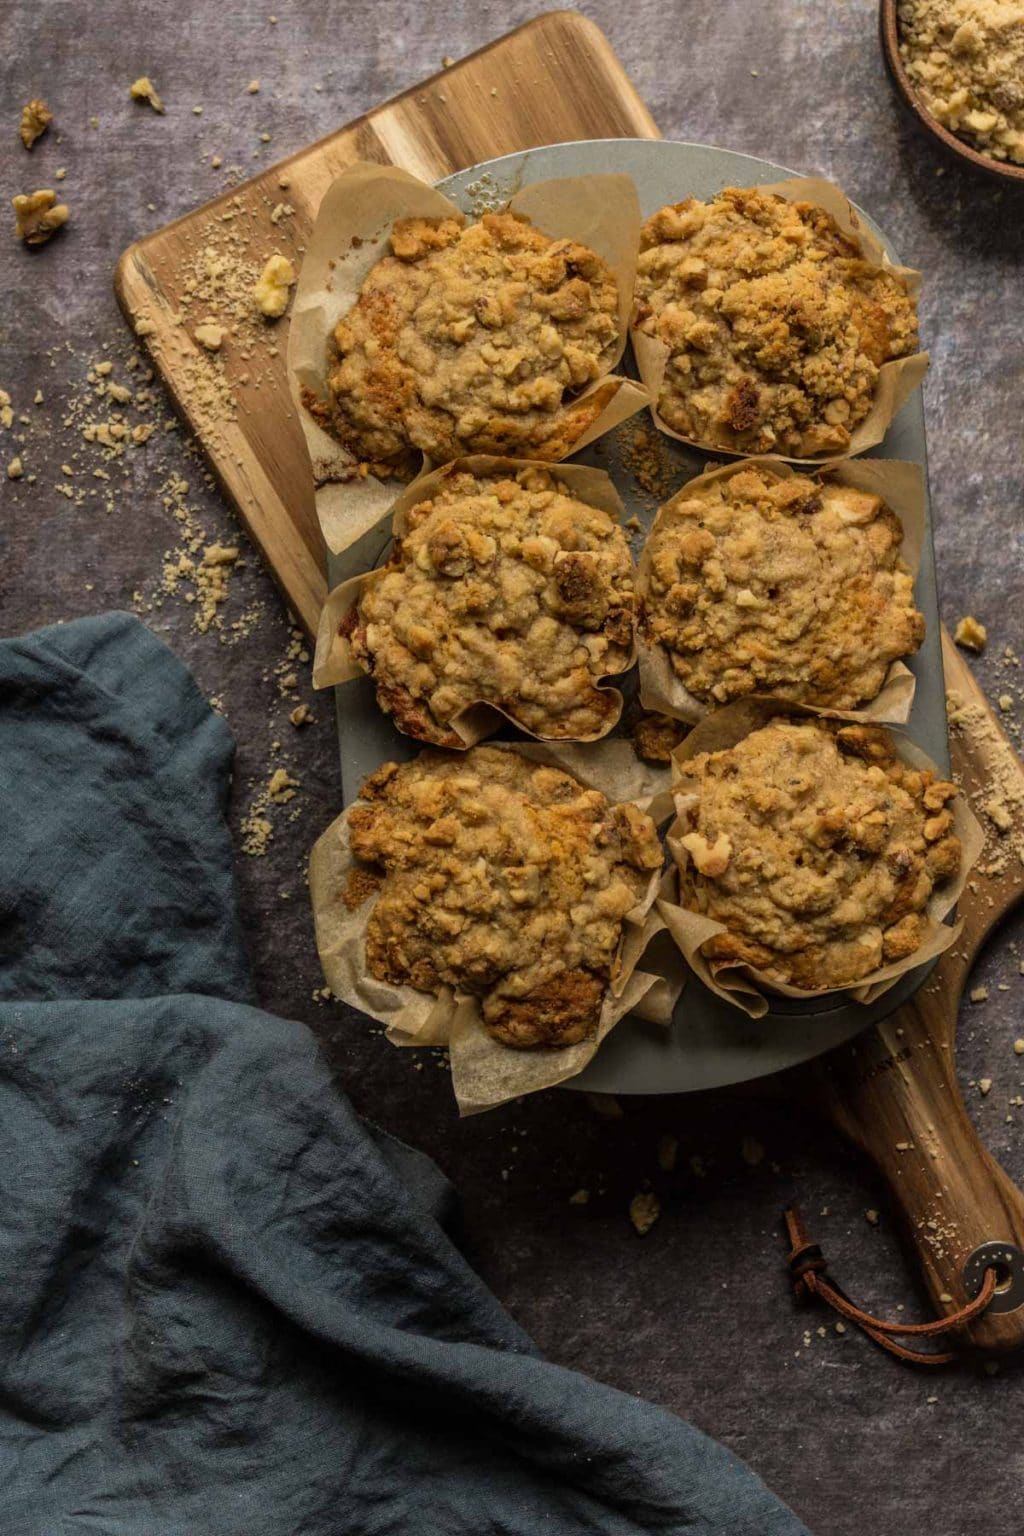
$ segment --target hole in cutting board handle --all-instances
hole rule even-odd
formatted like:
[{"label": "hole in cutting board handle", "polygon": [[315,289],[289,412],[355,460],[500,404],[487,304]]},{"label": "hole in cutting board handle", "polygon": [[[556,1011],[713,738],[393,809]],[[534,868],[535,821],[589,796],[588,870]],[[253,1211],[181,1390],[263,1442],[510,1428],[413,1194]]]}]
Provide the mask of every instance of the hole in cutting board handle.
[{"label": "hole in cutting board handle", "polygon": [[972,1299],[980,1292],[985,1272],[989,1268],[995,1268],[997,1275],[997,1289],[987,1309],[988,1313],[1005,1313],[1015,1311],[1024,1304],[1024,1252],[1011,1243],[989,1242],[979,1246],[969,1255],[964,1264],[962,1274],[968,1297]]}]

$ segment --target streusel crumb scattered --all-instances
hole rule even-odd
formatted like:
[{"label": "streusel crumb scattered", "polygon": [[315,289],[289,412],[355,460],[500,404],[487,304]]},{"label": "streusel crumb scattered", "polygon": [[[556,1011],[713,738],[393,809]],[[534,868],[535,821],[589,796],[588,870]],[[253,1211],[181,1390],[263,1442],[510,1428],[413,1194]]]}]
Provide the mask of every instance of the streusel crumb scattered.
[{"label": "streusel crumb scattered", "polygon": [[693,198],[655,213],[642,230],[635,297],[634,326],[667,346],[669,356],[657,410],[671,430],[703,444],[745,453],[776,451],[794,457],[818,457],[847,451],[852,435],[873,404],[880,366],[917,350],[916,308],[902,276],[866,261],[858,244],[841,232],[831,215],[817,206],[750,189],[727,188],[706,204]]},{"label": "streusel crumb scattered", "polygon": [[889,735],[877,727],[781,717],[745,737],[729,750],[703,754],[682,764],[677,803],[686,829],[680,840],[687,855],[680,872],[683,905],[724,924],[727,931],[708,940],[702,951],[712,966],[745,965],[773,980],[808,989],[851,985],[884,963],[908,959],[921,944],[931,890],[958,873],[961,851],[949,806],[957,787],[902,762]]},{"label": "streusel crumb scattered", "polygon": [[440,463],[472,451],[559,460],[607,403],[602,389],[581,402],[573,397],[600,376],[610,362],[617,336],[617,283],[608,265],[590,249],[571,240],[548,238],[524,218],[502,211],[467,225],[461,215],[437,219],[409,218],[394,223],[387,255],[370,270],[353,309],[338,323],[333,337],[328,426],[360,460],[407,472],[418,449]]},{"label": "streusel crumb scattered", "polygon": [[279,253],[275,253],[268,258],[253,291],[254,302],[260,314],[269,319],[278,319],[285,313],[289,300],[290,290],[296,281],[295,268],[289,259]]},{"label": "streusel crumb scattered", "polygon": [[524,468],[516,474],[479,478],[465,471],[447,476],[433,496],[412,508],[389,563],[369,577],[348,622],[353,652],[375,679],[379,704],[405,733],[446,747],[463,745],[450,721],[471,704],[482,701],[499,707],[536,735],[566,739],[588,738],[611,726],[619,708],[615,694],[595,686],[603,676],[620,672],[629,664],[633,641],[633,569],[626,537],[613,515],[577,500],[555,475],[542,468]]},{"label": "streusel crumb scattered", "polygon": [[387,763],[365,782],[348,820],[353,855],[385,877],[367,924],[366,959],[373,976],[430,993],[447,986],[479,998],[485,1027],[501,1043],[515,1047],[564,1046],[593,1034],[617,962],[624,918],[642,897],[663,856],[653,822],[631,805],[613,805],[563,771],[527,760],[516,752],[478,746],[459,758],[426,752],[409,764]]},{"label": "streusel crumb scattered", "polygon": [[900,555],[902,531],[898,518],[879,498],[826,477],[781,476],[770,468],[752,465],[703,487],[697,480],[661,509],[649,539],[640,581],[641,637],[662,649],[678,679],[696,699],[722,704],[750,694],[769,694],[820,707],[852,709],[877,697],[893,661],[916,651],[924,637],[924,619],[914,604],[912,575]]}]

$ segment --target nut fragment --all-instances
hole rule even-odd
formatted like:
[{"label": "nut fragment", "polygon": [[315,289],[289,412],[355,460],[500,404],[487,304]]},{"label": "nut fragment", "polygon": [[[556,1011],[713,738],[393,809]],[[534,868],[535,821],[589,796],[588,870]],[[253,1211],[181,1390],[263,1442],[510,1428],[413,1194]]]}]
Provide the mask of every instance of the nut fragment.
[{"label": "nut fragment", "polygon": [[12,200],[16,221],[16,232],[27,245],[42,245],[70,218],[68,206],[57,202],[57,194],[47,188],[25,195],[15,195]]},{"label": "nut fragment", "polygon": [[212,321],[207,321],[197,326],[193,333],[196,341],[208,351],[220,351],[226,333],[224,327]]},{"label": "nut fragment", "polygon": [[642,1192],[635,1195],[630,1203],[629,1212],[630,1220],[638,1235],[642,1236],[649,1232],[661,1215],[660,1201],[654,1192]]},{"label": "nut fragment", "polygon": [[961,619],[957,624],[954,635],[954,639],[957,644],[963,647],[979,653],[983,650],[987,642],[987,631],[984,625],[972,616],[968,615]]},{"label": "nut fragment", "polygon": [[37,98],[28,102],[22,109],[19,132],[22,141],[26,149],[30,150],[34,144],[46,131],[53,120],[53,116],[42,99]]},{"label": "nut fragment", "polygon": [[281,318],[287,308],[290,289],[296,280],[296,273],[291,261],[275,252],[267,261],[253,291],[254,301],[259,312],[269,319]]},{"label": "nut fragment", "polygon": [[129,88],[129,94],[135,100],[148,103],[156,113],[163,114],[165,109],[161,99],[153,83],[148,76],[142,76],[135,80]]}]

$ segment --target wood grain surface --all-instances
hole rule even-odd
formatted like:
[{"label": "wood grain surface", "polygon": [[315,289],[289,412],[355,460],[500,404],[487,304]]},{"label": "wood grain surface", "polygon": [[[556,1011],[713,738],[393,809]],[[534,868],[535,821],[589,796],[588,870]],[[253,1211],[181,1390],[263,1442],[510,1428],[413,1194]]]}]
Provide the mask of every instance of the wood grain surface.
[{"label": "wood grain surface", "polygon": [[[179,316],[186,272],[208,232],[228,215],[257,259],[277,248],[299,257],[325,190],[336,175],[357,160],[392,163],[431,181],[484,159],[547,143],[602,137],[659,137],[654,123],[600,30],[578,13],[555,12],[540,17],[127,249],[117,265],[114,289],[123,308],[136,327],[141,319],[147,344],[177,406],[201,441],[212,467],[304,629],[313,636],[326,591],[323,544],[315,516],[308,458],[289,395],[285,367],[287,318],[276,330],[277,356],[265,359],[256,377],[248,357],[228,347],[222,360],[232,403],[212,409],[208,399],[208,360]],[[272,223],[271,214],[284,197],[294,210],[286,225]]]}]

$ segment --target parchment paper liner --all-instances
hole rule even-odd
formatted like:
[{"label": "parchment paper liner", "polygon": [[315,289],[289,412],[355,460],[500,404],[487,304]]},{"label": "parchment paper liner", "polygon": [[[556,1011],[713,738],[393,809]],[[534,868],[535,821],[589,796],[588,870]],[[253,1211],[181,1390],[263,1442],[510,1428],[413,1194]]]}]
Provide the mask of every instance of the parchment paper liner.
[{"label": "parchment paper liner", "polygon": [[[733,462],[693,478],[660,508],[638,561],[637,592],[641,606],[649,575],[651,541],[665,510],[700,493],[714,482],[727,479],[751,466],[770,470],[783,479],[809,474],[826,474],[837,482],[880,497],[898,517],[902,528],[901,554],[916,583],[924,541],[925,517],[925,489],[923,472],[916,463],[880,459],[839,460],[821,470],[808,470],[767,455]],[[720,705],[704,703],[690,692],[676,674],[664,645],[646,643],[638,626],[638,647],[640,698],[643,706],[695,725]],[[914,673],[899,659],[891,664],[879,694],[855,711],[803,704],[810,712],[844,720],[904,724],[908,721],[916,687]],[[789,708],[789,700],[778,699],[779,708]],[[750,697],[775,697],[762,694]]]},{"label": "parchment paper liner", "polygon": [[[399,495],[392,508],[391,532],[396,539],[405,533],[411,508],[436,493],[445,479],[463,470],[480,477],[495,473],[515,474],[518,469],[533,467],[555,472],[576,499],[609,513],[621,527],[625,520],[625,509],[607,472],[584,465],[564,463],[555,466],[550,463],[471,454],[440,468],[422,473]],[[352,577],[331,591],[321,612],[313,669],[313,687],[320,689],[369,675],[354,655],[350,641],[338,633],[340,624],[356,603],[367,581],[385,567],[381,566]],[[516,716],[483,699],[470,703],[448,722],[467,748],[498,730],[505,720],[534,740],[566,740],[532,733]],[[600,692],[618,703],[599,732],[571,738],[577,741],[594,741],[608,735],[621,718],[623,698],[616,688],[599,688]],[[612,676],[624,675],[636,662],[636,639],[624,664]]]},{"label": "parchment paper liner", "polygon": [[[832,459],[859,454],[881,442],[896,413],[923,378],[929,363],[929,352],[923,351],[881,365],[872,407],[852,435],[844,454],[832,454],[822,458],[801,459],[788,455],[778,455],[786,461],[801,464],[825,463]],[[757,189],[793,201],[808,201],[826,210],[834,218],[841,231],[859,241],[864,258],[905,278],[911,297],[917,298],[922,283],[919,271],[894,264],[875,235],[866,227],[838,186],[821,178],[793,178],[761,186]],[[638,370],[651,395],[653,421],[664,434],[688,445],[721,455],[742,456],[742,451],[682,436],[666,424],[657,409],[670,352],[665,344],[633,326],[630,333]]]},{"label": "parchment paper liner", "polygon": [[[335,995],[386,1025],[387,1039],[395,1046],[448,1046],[459,1113],[469,1115],[575,1077],[593,1057],[610,1030],[629,1012],[667,1026],[686,973],[680,957],[660,958],[657,974],[637,968],[652,939],[666,927],[655,898],[674,887],[674,872],[655,871],[643,898],[625,919],[618,971],[607,994],[595,1038],[561,1049],[516,1050],[493,1041],[483,1028],[476,999],[445,990],[439,997],[379,981],[367,971],[364,932],[376,896],[372,895],[354,912],[348,911],[340,897],[354,863],[348,840],[348,810],[329,826],[314,846],[310,860],[309,881],[319,953],[326,981]],[[640,764],[628,743],[620,739],[586,749],[530,744],[495,747],[567,770],[589,787],[597,788],[615,802],[632,800],[661,824],[673,812],[667,772]]]},{"label": "parchment paper liner", "polygon": [[[929,919],[922,944],[909,958],[880,967],[866,976],[855,986],[804,989],[770,981],[749,967],[728,963],[711,965],[700,948],[712,936],[727,931],[725,925],[674,903],[663,895],[657,901],[667,927],[698,977],[717,995],[745,1011],[752,1018],[761,1018],[769,1008],[766,992],[792,998],[810,999],[839,991],[859,1003],[870,1004],[891,988],[900,977],[942,953],[957,940],[962,924],[946,925],[942,920],[953,910],[966,885],[968,876],[981,851],[985,836],[961,792],[950,802],[954,820],[953,831],[962,843],[961,867],[956,878],[935,889],[926,909]],[[673,754],[673,767],[704,752],[727,749],[780,713],[813,716],[813,712],[767,700],[744,700],[715,711],[690,733]],[[900,758],[916,768],[929,768],[938,773],[934,763],[900,732],[892,733]],[[680,868],[684,867],[689,857],[679,840],[686,830],[683,817],[677,815],[667,834],[668,853]]]},{"label": "parchment paper liner", "polygon": [[[353,455],[320,427],[303,404],[303,389],[327,400],[328,342],[338,320],[350,310],[370,269],[383,256],[394,220],[407,216],[444,217],[460,210],[439,191],[398,167],[356,163],[335,179],[322,199],[301,269],[293,304],[288,343],[289,383],[313,468],[318,519],[328,548],[337,554],[351,546],[386,514],[395,494],[395,482],[357,476]],[[569,452],[577,452],[649,403],[647,392],[639,383],[611,374],[624,349],[632,300],[640,222],[637,194],[631,177],[616,175],[554,179],[529,185],[516,193],[507,206],[522,213],[549,237],[576,239],[602,255],[614,271],[619,287],[619,335],[604,375],[576,397],[577,402],[599,391],[608,397],[597,417],[572,445]]]}]

